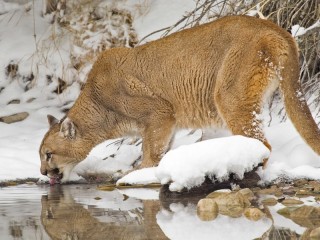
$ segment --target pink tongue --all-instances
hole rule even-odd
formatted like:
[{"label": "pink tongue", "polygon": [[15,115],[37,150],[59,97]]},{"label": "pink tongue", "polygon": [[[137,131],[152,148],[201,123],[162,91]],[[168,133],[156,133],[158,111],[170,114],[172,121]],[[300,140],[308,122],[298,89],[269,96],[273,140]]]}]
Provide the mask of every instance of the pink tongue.
[{"label": "pink tongue", "polygon": [[50,178],[49,180],[49,184],[52,185],[56,184],[57,183],[56,178]]}]

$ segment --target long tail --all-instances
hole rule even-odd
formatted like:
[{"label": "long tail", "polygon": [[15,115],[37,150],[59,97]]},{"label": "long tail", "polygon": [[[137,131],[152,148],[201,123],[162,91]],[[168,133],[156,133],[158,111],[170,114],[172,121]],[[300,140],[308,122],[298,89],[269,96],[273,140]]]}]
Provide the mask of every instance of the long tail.
[{"label": "long tail", "polygon": [[311,148],[320,156],[320,131],[311,113],[304,96],[300,82],[299,75],[299,71],[298,50],[292,38],[292,44],[286,49],[289,49],[289,54],[284,54],[280,56],[280,65],[278,70],[280,81],[280,88],[283,92],[286,111],[289,117],[297,130]]}]

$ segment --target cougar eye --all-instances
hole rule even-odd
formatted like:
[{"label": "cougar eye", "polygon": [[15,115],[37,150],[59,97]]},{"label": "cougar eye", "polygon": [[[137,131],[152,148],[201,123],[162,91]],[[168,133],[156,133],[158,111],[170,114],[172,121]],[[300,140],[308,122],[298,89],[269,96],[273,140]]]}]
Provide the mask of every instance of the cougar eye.
[{"label": "cougar eye", "polygon": [[52,157],[52,153],[51,152],[47,152],[46,155],[46,160],[49,161]]}]

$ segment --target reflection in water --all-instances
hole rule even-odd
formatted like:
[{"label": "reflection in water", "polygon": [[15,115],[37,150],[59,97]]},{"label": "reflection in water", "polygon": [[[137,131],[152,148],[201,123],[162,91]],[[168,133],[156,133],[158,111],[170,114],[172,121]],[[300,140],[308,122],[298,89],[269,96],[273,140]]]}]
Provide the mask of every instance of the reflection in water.
[{"label": "reflection in water", "polygon": [[[159,210],[159,201],[147,200],[139,201],[131,200],[126,204],[119,202],[118,206],[115,200],[119,201],[119,193],[115,192],[98,192],[102,196],[95,199],[111,209],[105,210],[94,208],[90,208],[89,204],[87,209],[81,204],[76,202],[72,196],[76,189],[57,185],[51,188],[49,194],[42,197],[41,204],[42,202],[41,220],[44,227],[49,236],[53,239],[68,239],[73,240],[88,239],[92,240],[99,239],[167,239],[156,222],[156,214]],[[92,198],[87,200],[94,202]],[[80,194],[79,199],[83,201]]]},{"label": "reflection in water", "polygon": [[4,188],[0,188],[0,240],[15,239],[27,239],[25,240],[34,239],[38,239],[45,240],[50,239],[45,232],[43,228],[39,218],[41,211],[41,207],[40,200],[42,195],[46,192],[44,188],[36,186],[26,185],[22,185],[18,186]]},{"label": "reflection in water", "polygon": [[10,234],[12,237],[17,238],[21,238],[23,236],[22,231],[22,226],[15,221],[11,221],[9,224]]},{"label": "reflection in water", "polygon": [[220,210],[218,217],[211,221],[201,221],[196,212],[196,206],[199,199],[206,195],[193,194],[180,196],[167,192],[165,188],[157,189],[137,189],[115,190],[110,192],[104,191],[98,191],[94,185],[68,185],[51,187],[47,186],[34,186],[24,185],[6,188],[0,188],[0,240],[15,239],[38,239],[42,240],[53,239],[79,240],[84,239],[88,240],[101,239],[183,239],[221,239],[228,240],[239,239],[243,240],[250,239],[301,239],[305,236],[309,236],[313,227],[319,227],[318,220],[313,222],[307,221],[300,222],[280,215],[277,211],[285,207],[280,203],[269,207],[268,214],[257,221],[252,221],[243,216],[235,218]]}]

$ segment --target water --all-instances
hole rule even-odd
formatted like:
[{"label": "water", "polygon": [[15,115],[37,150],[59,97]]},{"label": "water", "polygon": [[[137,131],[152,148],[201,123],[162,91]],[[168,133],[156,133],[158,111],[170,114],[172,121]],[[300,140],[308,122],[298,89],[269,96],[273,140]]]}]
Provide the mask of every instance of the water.
[{"label": "water", "polygon": [[253,239],[261,237],[265,239],[291,239],[290,236],[300,236],[308,229],[291,220],[281,216],[276,211],[284,206],[277,204],[269,208],[270,216],[266,216],[256,221],[252,221],[243,216],[237,218],[219,214],[214,221],[202,221],[196,214],[196,204],[203,194],[184,196],[170,195],[163,189],[132,189],[108,191],[97,190],[96,185],[58,185],[51,187],[47,185],[43,186],[31,185],[20,185],[11,187],[0,188],[0,240],[13,239],[63,239],[68,240],[121,239],[215,239]]}]

